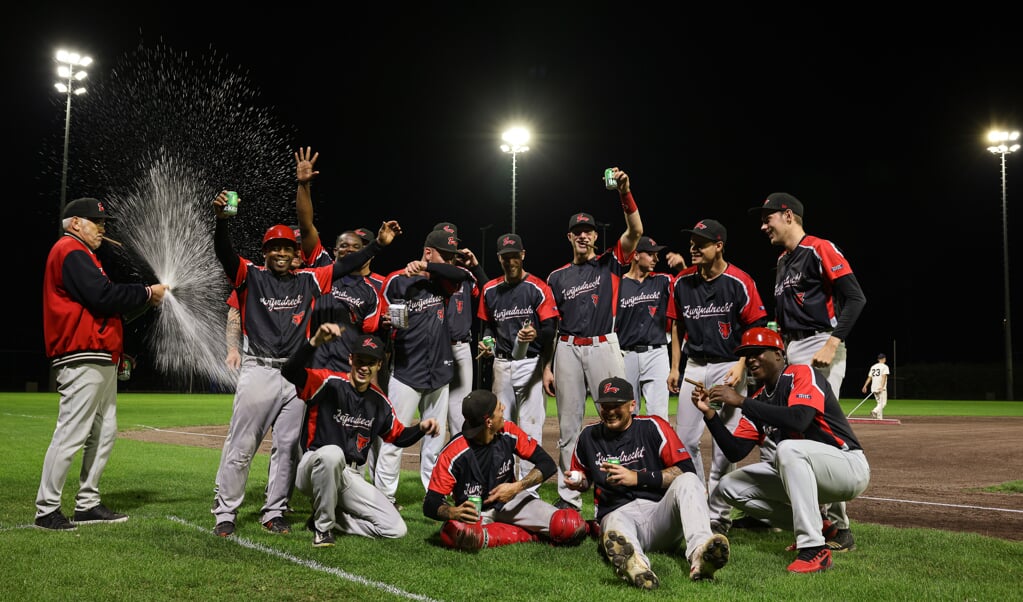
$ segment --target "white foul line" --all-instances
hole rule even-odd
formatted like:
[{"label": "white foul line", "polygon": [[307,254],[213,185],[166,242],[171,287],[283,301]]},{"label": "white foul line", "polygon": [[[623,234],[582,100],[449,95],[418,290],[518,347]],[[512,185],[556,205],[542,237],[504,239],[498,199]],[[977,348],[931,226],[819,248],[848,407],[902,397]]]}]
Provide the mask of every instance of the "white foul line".
[{"label": "white foul line", "polygon": [[908,500],[885,498],[870,497],[861,495],[856,498],[866,500],[902,503],[928,505],[955,508],[975,509],[1000,512],[1023,513],[1023,510],[985,507],[969,505],[950,504],[931,502]]},{"label": "white foul line", "polygon": [[[355,583],[382,590],[403,598],[425,602],[440,602],[429,597],[405,591],[392,585],[372,580],[340,570],[336,568],[323,565],[315,561],[303,559],[260,544],[236,535],[231,535],[227,540],[240,546],[259,551],[314,570],[327,573]],[[209,532],[209,530],[174,516],[167,516],[168,519],[202,531]]]}]

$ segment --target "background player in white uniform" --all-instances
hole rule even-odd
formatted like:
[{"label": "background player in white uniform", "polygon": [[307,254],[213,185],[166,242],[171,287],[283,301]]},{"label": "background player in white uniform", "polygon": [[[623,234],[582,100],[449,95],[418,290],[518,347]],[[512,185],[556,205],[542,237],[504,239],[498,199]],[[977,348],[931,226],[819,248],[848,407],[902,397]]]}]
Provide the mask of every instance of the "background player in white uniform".
[{"label": "background player in white uniform", "polygon": [[597,241],[596,222],[591,214],[577,213],[570,218],[567,238],[573,252],[572,262],[551,272],[546,281],[553,292],[560,316],[559,331],[553,362],[544,366],[544,387],[547,394],[556,397],[560,435],[559,442],[559,508],[581,508],[582,502],[579,492],[564,486],[564,472],[568,470],[584,415],[588,388],[594,396],[596,384],[611,376],[624,377],[624,364],[614,327],[619,280],[628,268],[643,229],[627,173],[615,167],[613,171],[627,228],[614,245],[598,256],[595,251]]},{"label": "background player in white uniform", "polygon": [[729,542],[725,536],[711,533],[704,485],[696,474],[690,455],[667,421],[659,417],[634,415],[636,404],[631,385],[622,378],[612,377],[600,382],[595,398],[601,422],[587,427],[580,433],[570,468],[582,477],[567,484],[580,492],[594,486],[594,500],[601,531],[601,547],[620,578],[641,589],[657,589],[660,579],[652,572],[646,551],[677,552],[681,547],[690,564],[690,580],[710,579],[729,559]]},{"label": "background player in white uniform", "polygon": [[[534,490],[558,471],[555,462],[537,441],[527,435],[511,421],[505,421],[503,405],[491,391],[478,389],[471,392],[459,405],[463,412],[464,429],[445,446],[435,467],[423,505],[424,516],[445,522],[439,537],[446,546],[467,551],[542,540],[557,544],[576,544],[586,535],[588,528],[577,510],[558,509],[538,496]],[[514,472],[515,458],[529,459],[531,468],[525,476],[517,479]],[[479,497],[480,505],[478,509],[469,496]]]},{"label": "background player in white uniform", "polygon": [[[848,261],[834,243],[805,233],[803,226],[804,207],[800,201],[788,193],[777,192],[769,195],[762,205],[749,210],[761,216],[761,229],[769,238],[772,245],[784,247],[777,263],[775,291],[775,313],[786,347],[787,361],[792,364],[807,364],[819,370],[827,378],[836,397],[840,397],[847,364],[847,352],[845,341],[866,303],[866,299]],[[849,533],[845,501],[826,508],[829,517],[845,533]],[[853,543],[851,534],[848,539],[828,541],[831,548],[838,551],[851,550]]]},{"label": "background player in white uniform", "polygon": [[[505,419],[513,422],[537,442],[542,444],[543,425],[546,419],[546,399],[542,385],[543,366],[549,359],[556,330],[558,314],[552,291],[544,281],[525,271],[523,267],[525,252],[521,237],[513,233],[507,233],[497,238],[496,248],[503,275],[488,282],[483,286],[478,315],[483,324],[483,333],[495,337],[495,345],[492,351],[479,342],[480,353],[494,353],[492,390],[502,402],[505,412]],[[520,459],[518,476],[523,479],[530,471],[533,463]],[[517,359],[512,356],[519,340],[528,344],[524,355]]]},{"label": "background player in white uniform", "polygon": [[883,411],[887,402],[887,384],[889,373],[889,369],[886,364],[886,355],[882,353],[877,356],[877,361],[870,369],[866,380],[862,388],[862,393],[867,393],[869,387],[876,400],[876,406],[871,412],[871,416],[876,419],[883,419]]},{"label": "background player in white uniform", "polygon": [[658,253],[666,247],[643,235],[639,241],[628,272],[621,279],[618,300],[618,307],[615,326],[623,356],[626,381],[631,383],[636,394],[637,407],[644,399],[646,404],[644,414],[655,415],[668,420],[669,391],[667,384],[670,365],[668,349],[668,323],[667,310],[670,292],[671,275],[654,271],[659,259]]},{"label": "background player in white uniform", "polygon": [[[820,515],[819,504],[850,500],[861,494],[869,484],[870,470],[866,457],[831,388],[820,372],[806,365],[786,364],[781,336],[772,330],[757,326],[746,331],[736,352],[746,358],[746,365],[759,386],[752,398],[745,398],[728,386],[694,389],[691,401],[699,408],[714,438],[733,462],[739,462],[759,443],[770,437],[777,443],[773,459],[741,467],[722,477],[720,485],[723,497],[751,516],[768,520],[776,527],[793,530],[797,541],[790,549],[799,553],[787,570],[796,573],[812,573],[827,570],[832,564],[831,548],[826,543],[825,531],[832,527]],[[708,403],[742,408],[742,419],[731,433]]]},{"label": "background player in white uniform", "polygon": [[[682,400],[690,399],[695,381],[709,387],[718,384],[733,386],[741,395],[746,393],[745,366],[733,351],[748,328],[766,323],[766,312],[754,281],[748,274],[724,259],[723,250],[727,240],[727,232],[723,225],[713,219],[703,219],[692,228],[682,231],[690,233],[691,266],[678,274],[672,282],[668,315],[672,320],[672,348],[671,369],[667,385]],[[712,443],[710,470],[706,480],[709,498],[712,526],[715,532],[726,533],[731,525],[731,506],[719,496],[718,485],[721,476],[735,467],[716,445]],[[700,441],[705,429],[704,422],[698,410],[690,403],[679,403],[676,420],[676,431],[694,459],[697,473],[704,480],[704,472]],[[723,411],[723,418],[732,429],[738,423],[740,411],[730,408]],[[686,358],[683,382],[680,368],[683,342]]]},{"label": "background player in white uniform", "polygon": [[358,466],[365,462],[365,455],[371,440],[381,437],[401,447],[413,445],[425,435],[437,435],[436,421],[429,419],[407,427],[395,418],[392,407],[378,387],[371,383],[384,358],[384,342],[374,335],[362,335],[353,345],[349,361],[351,372],[307,368],[314,356],[316,348],[341,336],[344,327],[333,323],[326,323],[319,326],[313,337],[293,354],[281,369],[282,375],[297,388],[299,397],[307,403],[301,439],[303,454],[297,470],[296,487],[312,499],[313,511],[306,525],[313,533],[313,547],[329,547],[334,545],[333,530],[366,537],[399,538],[408,532],[401,516],[385,495],[364,479]]}]

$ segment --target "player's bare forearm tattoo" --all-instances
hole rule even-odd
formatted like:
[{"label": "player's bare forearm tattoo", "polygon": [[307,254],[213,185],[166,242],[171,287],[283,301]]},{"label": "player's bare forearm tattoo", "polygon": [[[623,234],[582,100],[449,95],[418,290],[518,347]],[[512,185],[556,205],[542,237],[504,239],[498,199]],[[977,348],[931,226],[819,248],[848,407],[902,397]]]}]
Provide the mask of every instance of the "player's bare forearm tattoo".
[{"label": "player's bare forearm tattoo", "polygon": [[674,479],[682,475],[683,471],[677,466],[672,465],[661,471],[662,477],[662,488],[667,489]]},{"label": "player's bare forearm tattoo", "polygon": [[241,342],[241,333],[240,310],[229,306],[225,334],[227,349],[238,349]]},{"label": "player's bare forearm tattoo", "polygon": [[543,482],[543,476],[541,471],[534,467],[526,476],[519,481],[522,486],[523,490],[528,489]]}]

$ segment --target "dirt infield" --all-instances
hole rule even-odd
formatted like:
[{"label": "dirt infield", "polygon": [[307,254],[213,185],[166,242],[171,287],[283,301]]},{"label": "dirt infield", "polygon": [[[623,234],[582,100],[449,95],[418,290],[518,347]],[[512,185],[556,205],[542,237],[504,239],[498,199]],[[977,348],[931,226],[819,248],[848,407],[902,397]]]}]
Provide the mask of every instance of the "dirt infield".
[{"label": "dirt infield", "polygon": [[[851,520],[900,527],[919,527],[971,532],[1023,542],[1023,494],[988,493],[980,489],[1023,478],[1023,452],[1020,435],[1023,430],[1023,418],[893,417],[902,420],[900,425],[860,423],[852,425],[865,449],[872,468],[871,484],[861,497],[847,506]],[[147,430],[122,432],[121,438],[217,448],[222,446],[226,425],[165,431]],[[555,419],[548,419],[544,433],[544,448],[556,458],[557,424]],[[404,451],[403,469],[418,469],[418,445]],[[709,454],[710,437],[705,433],[702,443],[705,459]],[[269,452],[269,441],[264,441],[261,452]]]}]

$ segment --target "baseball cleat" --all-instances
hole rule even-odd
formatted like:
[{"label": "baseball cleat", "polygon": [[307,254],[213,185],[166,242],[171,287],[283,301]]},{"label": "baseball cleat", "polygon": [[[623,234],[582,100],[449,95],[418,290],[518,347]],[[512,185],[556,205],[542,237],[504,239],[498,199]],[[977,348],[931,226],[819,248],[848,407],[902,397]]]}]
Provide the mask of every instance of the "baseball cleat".
[{"label": "baseball cleat", "polygon": [[278,516],[267,521],[262,524],[263,528],[267,531],[278,534],[288,534],[291,530],[291,526],[282,516]]},{"label": "baseball cleat", "polygon": [[41,529],[61,531],[74,531],[77,527],[63,515],[59,509],[35,519],[34,526]]},{"label": "baseball cleat", "polygon": [[728,563],[730,552],[730,546],[727,537],[721,534],[714,534],[694,553],[691,560],[690,579],[694,581],[713,579],[716,571],[724,567]]},{"label": "baseball cleat", "polygon": [[798,556],[787,568],[788,572],[799,573],[813,573],[822,572],[828,569],[832,566],[832,559],[831,550],[826,546],[800,549]]},{"label": "baseball cleat", "polygon": [[107,523],[120,523],[125,522],[130,518],[126,514],[114,512],[109,509],[102,504],[99,504],[88,510],[80,511],[76,510],[73,516],[73,522],[80,525],[84,524]]},{"label": "baseball cleat", "polygon": [[856,549],[855,541],[850,529],[837,529],[835,536],[827,539],[826,544],[832,552],[844,552],[851,551]]},{"label": "baseball cleat", "polygon": [[620,578],[638,588],[646,590],[653,590],[659,588],[659,579],[652,571],[647,563],[625,536],[615,531],[609,531],[603,538],[603,548],[616,573]]},{"label": "baseball cleat", "polygon": [[228,537],[234,534],[235,530],[235,524],[230,521],[224,521],[217,524],[214,529],[214,533],[218,536],[223,537]]},{"label": "baseball cleat", "polygon": [[335,546],[335,537],[331,531],[320,531],[314,529],[314,532],[312,544],[315,547],[331,547]]}]

